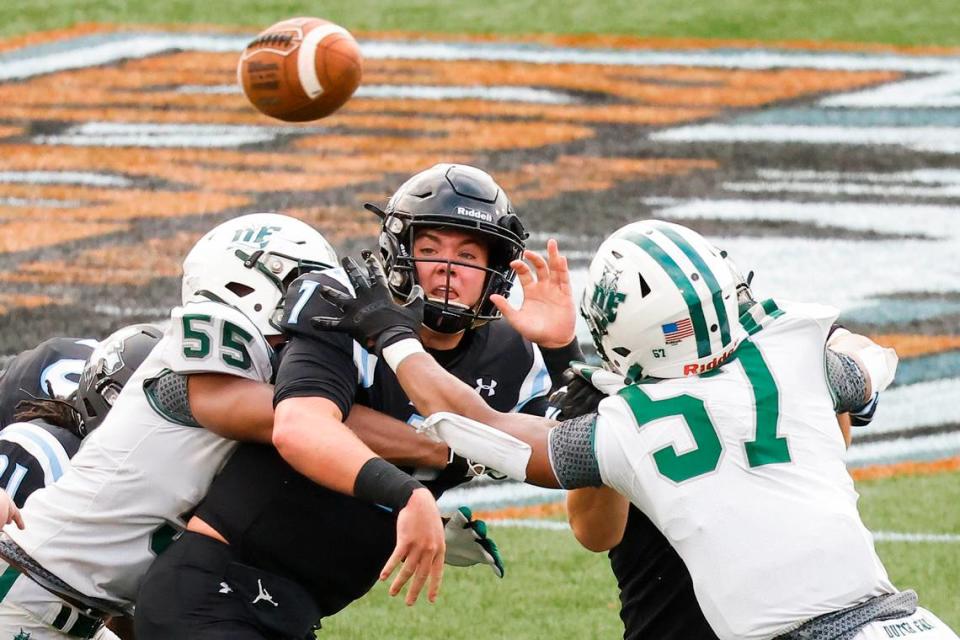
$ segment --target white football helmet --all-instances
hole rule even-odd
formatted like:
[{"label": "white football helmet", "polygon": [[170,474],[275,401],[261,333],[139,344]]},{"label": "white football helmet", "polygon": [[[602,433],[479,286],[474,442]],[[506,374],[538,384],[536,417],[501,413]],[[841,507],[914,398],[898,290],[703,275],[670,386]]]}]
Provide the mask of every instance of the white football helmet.
[{"label": "white football helmet", "polygon": [[199,294],[223,302],[240,310],[267,336],[282,333],[277,324],[287,286],[302,273],[313,270],[338,266],[337,254],[323,236],[309,225],[289,216],[272,213],[256,213],[237,217],[221,224],[202,237],[188,254],[183,263],[182,300],[184,304]]},{"label": "white football helmet", "polygon": [[721,252],[697,233],[683,226],[655,220],[631,223],[617,231],[602,244],[590,266],[588,283],[583,295],[580,310],[588,325],[599,353],[610,370],[635,380],[645,377],[674,378],[703,373],[722,364],[747,334],[738,321],[737,287],[740,281]]}]

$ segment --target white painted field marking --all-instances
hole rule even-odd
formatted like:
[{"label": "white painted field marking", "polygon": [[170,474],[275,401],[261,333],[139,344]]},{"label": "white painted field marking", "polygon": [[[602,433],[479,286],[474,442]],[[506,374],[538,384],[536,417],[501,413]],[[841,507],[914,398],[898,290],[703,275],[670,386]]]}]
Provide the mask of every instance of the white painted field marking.
[{"label": "white painted field marking", "polygon": [[[960,543],[960,534],[916,533],[878,531],[872,533],[874,540],[880,542],[934,543]],[[490,519],[486,521],[492,529],[502,527],[534,529],[556,531],[571,531],[567,521],[531,519]]]},{"label": "white painted field marking", "polygon": [[679,127],[651,134],[650,138],[655,141],[691,143],[695,142],[805,144],[830,145],[895,145],[923,152],[960,153],[960,128],[929,126],[886,127],[882,126],[859,127],[796,125],[708,124]]},{"label": "white painted field marking", "polygon": [[[544,104],[573,104],[582,102],[573,96],[563,92],[524,86],[492,85],[475,86],[459,85],[362,85],[356,91],[354,98],[379,99],[442,100],[471,100]],[[177,88],[175,92],[186,94],[230,95],[240,93],[240,86],[233,84],[226,85],[184,85]]]},{"label": "white painted field marking", "polygon": [[93,172],[65,171],[0,171],[0,183],[13,184],[66,184],[101,187],[126,187],[134,183],[126,177],[112,174]]},{"label": "white painted field marking", "polygon": [[940,74],[930,77],[910,79],[860,91],[825,98],[819,101],[820,106],[870,109],[885,108],[951,108],[960,107],[960,74]]},{"label": "white painted field marking", "polygon": [[[738,50],[621,50],[558,47],[506,43],[398,41],[364,41],[360,43],[365,59],[439,60],[443,61],[470,60],[548,64],[606,65],[640,67],[651,66],[674,66],[763,70],[780,68],[861,71],[882,70],[934,74],[960,74],[960,58],[945,56],[917,56],[859,53],[784,51],[751,48]],[[252,36],[163,33],[134,33],[129,35],[105,34],[102,42],[92,42],[90,37],[79,39],[76,46],[37,48],[42,52],[32,58],[18,51],[0,57],[0,80],[20,80],[42,74],[114,63],[127,59],[143,58],[167,51],[241,52]]]},{"label": "white painted field marking", "polygon": [[176,147],[234,147],[244,145],[271,142],[284,135],[322,132],[326,130],[319,127],[303,127],[295,129],[276,126],[184,124],[99,122],[95,121],[72,126],[60,134],[35,136],[32,141],[38,144],[84,146],[124,146],[157,148]]},{"label": "white painted field marking", "polygon": [[955,431],[925,436],[914,436],[876,442],[858,444],[854,443],[848,451],[845,462],[849,469],[868,466],[892,464],[902,462],[926,461],[939,460],[960,455],[960,432]]},{"label": "white painted field marking", "polygon": [[657,215],[675,219],[716,219],[734,221],[747,221],[799,222],[817,226],[895,234],[922,234],[938,237],[960,239],[960,207],[925,204],[900,204],[881,202],[799,202],[779,200],[697,199],[647,198],[643,202],[657,209]]},{"label": "white painted field marking", "polygon": [[893,388],[884,392],[875,420],[865,430],[854,429],[854,443],[860,437],[878,433],[913,429],[919,427],[960,422],[960,412],[957,407],[957,400],[960,396],[960,378],[946,378]]},{"label": "white painted field marking", "polygon": [[[6,197],[0,197],[0,205],[12,207],[38,207],[59,209],[62,208],[76,208],[86,203],[75,200],[42,199],[32,198]],[[6,218],[11,217],[0,214],[0,218]]]},{"label": "white painted field marking", "polygon": [[939,169],[933,168],[904,171],[884,172],[856,172],[834,171],[800,170],[786,170],[767,168],[757,169],[756,175],[764,180],[775,181],[814,181],[845,182],[862,182],[886,184],[891,183],[904,184],[943,185],[960,185],[960,170],[954,169]]},{"label": "white painted field marking", "polygon": [[140,307],[134,306],[130,307],[104,304],[96,304],[93,310],[99,314],[115,317],[134,317],[132,316],[158,318],[157,322],[152,320],[150,322],[158,323],[165,318],[167,323],[169,323],[170,308],[158,307]]},{"label": "white painted field marking", "polygon": [[900,184],[867,184],[852,182],[811,182],[795,180],[791,181],[753,181],[725,182],[721,185],[724,190],[739,193],[796,193],[822,195],[865,196],[877,196],[948,199],[960,197],[960,185],[955,184],[939,186],[911,186]]},{"label": "white painted field marking", "polygon": [[875,541],[888,542],[920,542],[943,543],[955,543],[960,542],[960,535],[956,534],[914,533],[893,532],[877,531],[872,533]]}]

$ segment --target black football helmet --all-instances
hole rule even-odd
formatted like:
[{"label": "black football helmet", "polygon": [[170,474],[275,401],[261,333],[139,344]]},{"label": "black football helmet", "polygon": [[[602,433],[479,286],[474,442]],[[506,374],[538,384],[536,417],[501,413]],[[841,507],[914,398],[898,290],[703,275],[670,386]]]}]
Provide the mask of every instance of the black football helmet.
[{"label": "black football helmet", "polygon": [[364,206],[382,218],[379,246],[390,288],[400,298],[407,297],[417,280],[416,262],[443,262],[474,268],[478,267],[453,261],[412,257],[412,249],[416,233],[425,228],[445,228],[478,233],[489,245],[489,260],[484,291],[478,303],[472,309],[448,300],[427,300],[424,309],[424,326],[442,333],[454,333],[479,326],[500,316],[500,312],[488,298],[493,294],[507,295],[515,275],[509,263],[521,256],[528,236],[507,195],[488,173],[471,166],[454,164],[438,164],[411,177],[392,195],[384,211],[372,203]]},{"label": "black football helmet", "polygon": [[135,324],[120,329],[101,342],[88,359],[84,367],[74,401],[76,408],[81,418],[80,435],[84,436],[99,426],[115,402],[123,387],[161,339],[163,332],[154,325],[146,324]]}]

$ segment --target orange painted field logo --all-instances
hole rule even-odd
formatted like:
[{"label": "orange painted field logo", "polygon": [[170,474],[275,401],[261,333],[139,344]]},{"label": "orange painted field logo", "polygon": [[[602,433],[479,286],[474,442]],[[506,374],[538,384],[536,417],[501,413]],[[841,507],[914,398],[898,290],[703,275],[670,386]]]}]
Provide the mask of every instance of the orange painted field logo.
[{"label": "orange painted field logo", "polygon": [[[559,235],[577,279],[602,237],[623,223],[651,215],[693,225],[714,239],[747,269],[755,269],[761,293],[833,303],[850,325],[909,348],[895,389],[885,395],[881,423],[851,452],[852,464],[943,458],[960,453],[960,415],[944,398],[960,395],[960,265],[955,256],[960,237],[960,171],[948,168],[960,148],[960,57],[947,52],[895,52],[889,50],[641,40],[622,38],[420,38],[372,35],[360,38],[366,62],[364,84],[345,109],[323,121],[296,126],[270,120],[247,105],[236,84],[235,61],[250,35],[195,29],[110,28],[97,26],[0,43],[0,324],[0,355],[12,353],[53,332],[104,333],[125,319],[154,319],[175,303],[180,260],[199,234],[227,216],[254,211],[283,211],[312,223],[341,248],[368,243],[376,227],[360,203],[384,200],[407,175],[438,162],[471,162],[491,171],[512,197],[539,247],[548,235]],[[891,444],[909,435],[912,449]]]}]

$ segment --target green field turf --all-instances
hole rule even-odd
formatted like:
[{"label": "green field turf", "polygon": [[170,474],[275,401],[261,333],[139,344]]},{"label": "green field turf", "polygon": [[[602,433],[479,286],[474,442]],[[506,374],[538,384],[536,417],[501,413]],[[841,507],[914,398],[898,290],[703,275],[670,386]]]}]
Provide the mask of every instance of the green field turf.
[{"label": "green field turf", "polygon": [[506,34],[523,33],[612,33],[651,36],[772,40],[795,40],[799,39],[908,44],[960,45],[960,15],[953,0],[857,0],[839,1],[781,0],[775,3],[762,0],[720,0],[681,3],[664,0],[603,0],[599,2],[516,0],[488,0],[482,3],[457,0],[386,1],[382,0],[330,0],[312,5],[286,0],[264,3],[251,0],[212,0],[204,3],[190,0],[41,0],[0,2],[0,34],[14,34],[73,25],[82,22],[155,23],[196,22],[264,26],[291,15],[315,14],[332,19],[354,30],[393,30]]},{"label": "green field turf", "polygon": [[[617,588],[605,556],[580,549],[571,533],[498,527],[494,524],[490,531],[501,546],[507,563],[507,577],[498,581],[485,566],[466,569],[449,568],[445,574],[443,591],[436,605],[419,603],[411,609],[387,595],[385,585],[378,585],[370,595],[327,622],[319,636],[324,640],[355,640],[378,638],[438,640],[612,638],[622,635],[618,612]],[[861,513],[873,531],[960,534],[960,473],[859,483]],[[960,603],[957,598],[957,577],[960,573],[960,543],[882,542],[876,545],[893,582],[901,589],[915,588],[922,604],[955,628],[960,628]]]}]

